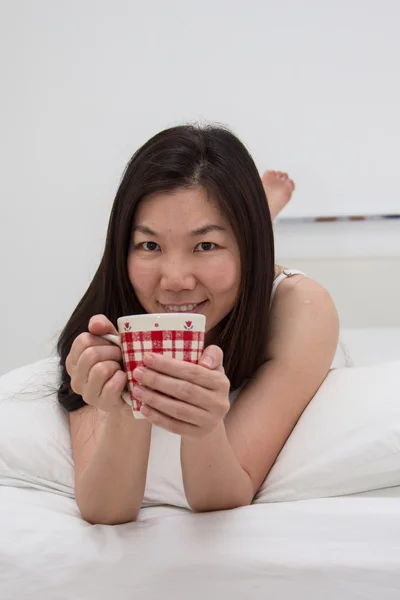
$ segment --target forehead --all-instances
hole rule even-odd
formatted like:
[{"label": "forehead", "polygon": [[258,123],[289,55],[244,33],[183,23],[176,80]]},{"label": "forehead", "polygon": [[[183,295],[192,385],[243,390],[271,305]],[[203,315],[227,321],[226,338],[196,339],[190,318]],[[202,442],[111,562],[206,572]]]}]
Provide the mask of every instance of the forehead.
[{"label": "forehead", "polygon": [[169,192],[164,192],[153,194],[142,200],[137,210],[135,220],[136,224],[143,221],[147,224],[151,222],[166,226],[174,224],[176,226],[185,226],[202,225],[206,221],[215,224],[222,224],[227,225],[225,218],[220,209],[218,202],[202,187],[194,187],[192,188],[182,188]]}]

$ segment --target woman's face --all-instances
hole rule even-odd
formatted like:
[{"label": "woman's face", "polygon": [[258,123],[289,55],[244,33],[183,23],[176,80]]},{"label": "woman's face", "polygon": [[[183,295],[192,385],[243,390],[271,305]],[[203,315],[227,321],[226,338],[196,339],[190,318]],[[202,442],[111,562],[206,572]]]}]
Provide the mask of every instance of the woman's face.
[{"label": "woman's face", "polygon": [[206,332],[212,330],[233,308],[238,292],[240,280],[240,260],[238,244],[228,223],[220,211],[217,203],[210,198],[202,186],[188,189],[183,188],[167,193],[154,194],[142,201],[137,210],[127,262],[129,278],[140,303],[148,313],[173,312],[178,311],[200,313],[206,315]]}]

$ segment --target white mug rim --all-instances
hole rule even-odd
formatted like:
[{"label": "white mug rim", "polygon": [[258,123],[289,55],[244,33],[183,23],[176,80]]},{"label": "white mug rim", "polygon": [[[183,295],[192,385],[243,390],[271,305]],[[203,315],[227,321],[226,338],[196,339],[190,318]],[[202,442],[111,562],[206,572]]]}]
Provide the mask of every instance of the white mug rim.
[{"label": "white mug rim", "polygon": [[164,329],[167,327],[170,329],[184,328],[185,321],[193,321],[193,326],[192,331],[205,331],[206,318],[205,315],[194,313],[183,313],[148,313],[122,316],[117,319],[118,331],[121,333],[125,332],[124,325],[127,321],[132,326],[132,330],[139,331],[144,328],[149,329],[155,329],[154,322],[158,322],[161,328]]}]

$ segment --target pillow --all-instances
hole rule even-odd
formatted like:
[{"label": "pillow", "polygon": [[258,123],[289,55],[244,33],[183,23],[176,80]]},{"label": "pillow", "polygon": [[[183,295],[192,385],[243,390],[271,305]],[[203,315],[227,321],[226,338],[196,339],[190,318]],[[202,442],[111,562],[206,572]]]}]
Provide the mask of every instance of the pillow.
[{"label": "pillow", "polygon": [[70,497],[74,497],[74,473],[68,415],[58,402],[56,393],[59,385],[59,374],[58,359],[50,358],[14,370],[0,377],[0,485],[27,487],[56,492]]},{"label": "pillow", "polygon": [[[359,368],[344,368],[331,371],[301,417],[256,497],[254,503],[286,501],[342,495],[400,485],[400,361]],[[0,485],[35,488],[74,497],[74,470],[67,412],[58,403],[56,393],[59,383],[58,360],[51,358],[14,370],[0,378]],[[188,507],[184,491],[180,466],[180,437],[154,426],[152,434],[144,505],[166,504]]]},{"label": "pillow", "polygon": [[400,485],[400,360],[377,365],[355,368],[344,368],[331,371],[296,425],[255,499],[255,503],[286,501],[343,495]]}]

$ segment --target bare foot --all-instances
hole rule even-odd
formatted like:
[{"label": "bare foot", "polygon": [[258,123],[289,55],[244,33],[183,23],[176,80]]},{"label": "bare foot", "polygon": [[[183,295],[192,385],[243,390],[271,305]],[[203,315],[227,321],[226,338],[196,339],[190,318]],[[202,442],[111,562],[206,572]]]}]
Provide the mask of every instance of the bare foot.
[{"label": "bare foot", "polygon": [[261,179],[267,198],[272,220],[277,216],[290,200],[295,188],[295,183],[289,177],[287,173],[276,171],[265,171]]}]

